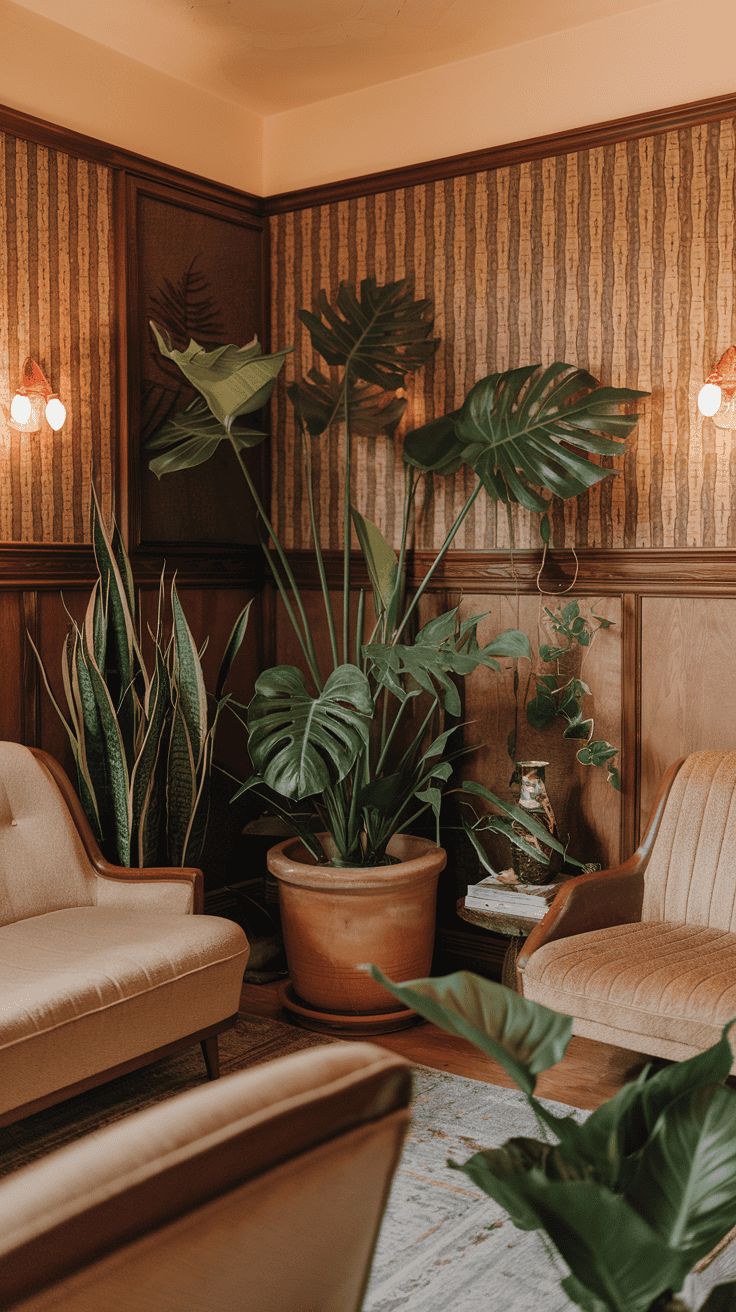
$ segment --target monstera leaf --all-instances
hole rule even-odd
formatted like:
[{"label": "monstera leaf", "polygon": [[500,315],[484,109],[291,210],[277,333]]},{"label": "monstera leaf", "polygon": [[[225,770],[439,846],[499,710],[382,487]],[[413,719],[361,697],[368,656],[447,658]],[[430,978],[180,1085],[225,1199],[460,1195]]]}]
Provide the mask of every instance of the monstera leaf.
[{"label": "monstera leaf", "polygon": [[[343,380],[335,376],[327,377],[313,367],[304,380],[290,384],[287,389],[288,395],[311,436],[320,436],[333,422],[342,423],[345,419],[345,389]],[[406,398],[386,394],[383,388],[348,377],[348,408],[351,431],[356,436],[375,437],[380,434],[393,435],[406,407]]]},{"label": "monstera leaf", "polygon": [[590,373],[569,364],[557,362],[545,367],[533,365],[487,376],[474,385],[461,408],[412,432],[406,439],[405,460],[421,469],[449,475],[465,465],[474,471],[490,496],[505,503],[516,502],[532,511],[543,511],[547,504],[537,489],[543,489],[562,499],[577,496],[614,472],[592,461],[590,455],[622,455],[624,441],[640,417],[632,412],[621,412],[621,406],[649,394],[628,388],[602,387]]},{"label": "monstera leaf", "polygon": [[498,671],[499,667],[496,657],[531,657],[528,637],[519,630],[506,630],[482,648],[477,642],[477,624],[485,616],[474,616],[458,622],[456,608],[431,620],[420,630],[412,644],[392,644],[370,643],[363,650],[378,681],[403,701],[408,694],[401,681],[406,675],[421,689],[439,697],[444,709],[451,715],[461,715],[460,694],[451,676],[469,674],[481,664]]},{"label": "monstera leaf", "polygon": [[159,478],[169,473],[195,467],[206,462],[213,455],[221,442],[230,440],[242,451],[258,445],[267,437],[262,431],[250,428],[242,419],[234,420],[229,433],[213,415],[202,397],[197,397],[185,407],[168,418],[145,444],[148,451],[161,451],[149,463],[150,470]]},{"label": "monstera leaf", "polygon": [[301,309],[298,315],[309,331],[314,349],[331,365],[348,367],[351,374],[385,391],[394,391],[403,386],[406,374],[420,368],[436,350],[438,340],[431,337],[433,323],[432,304],[429,300],[415,299],[410,281],[405,279],[379,286],[374,278],[368,277],[361,282],[358,296],[346,282],[340,284],[333,308],[324,290],[319,293],[317,313]]},{"label": "monstera leaf", "polygon": [[315,795],[344,779],[367,742],[373,706],[368,680],[361,670],[350,664],[344,664],[333,671],[318,696],[311,695],[301,670],[291,666],[277,666],[261,674],[256,682],[254,696],[248,708],[249,751],[254,768],[268,787],[284,797],[298,799]]}]

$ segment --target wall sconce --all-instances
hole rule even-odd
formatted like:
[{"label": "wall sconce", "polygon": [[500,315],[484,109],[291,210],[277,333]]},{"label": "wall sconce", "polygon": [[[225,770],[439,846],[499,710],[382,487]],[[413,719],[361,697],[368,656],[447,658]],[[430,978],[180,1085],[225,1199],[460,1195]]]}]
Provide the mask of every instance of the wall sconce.
[{"label": "wall sconce", "polygon": [[721,429],[736,430],[736,346],[732,346],[724,353],[700,390],[697,400],[698,409],[702,415],[713,419],[715,425]]},{"label": "wall sconce", "polygon": [[66,419],[66,409],[58,396],[54,393],[43,371],[35,361],[28,356],[23,365],[17,389],[10,405],[10,425],[17,431],[25,433],[34,433],[39,431],[44,417],[53,431],[60,431]]}]

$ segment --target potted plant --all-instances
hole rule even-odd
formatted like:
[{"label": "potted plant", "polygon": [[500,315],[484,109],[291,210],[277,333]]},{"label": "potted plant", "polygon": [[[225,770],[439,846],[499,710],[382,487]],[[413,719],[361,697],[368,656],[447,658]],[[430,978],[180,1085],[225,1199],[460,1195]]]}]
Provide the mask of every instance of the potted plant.
[{"label": "potted plant", "polygon": [[65,709],[55,699],[39,652],[34,648],[48,695],[66,731],[76,766],[78,792],[94,834],[108,859],[124,866],[199,865],[206,838],[214,744],[220,715],[230,700],[224,686],[246,633],[250,602],[238,616],[225,649],[213,695],[207,695],[198,651],[173,580],[168,591],[170,618],[167,633],[164,619],[167,597],[163,572],[160,581],[157,617],[150,659],[146,658],[130,563],[116,524],[107,529],[93,488],[91,504],[91,534],[98,575],[81,625],[73,621],[64,643],[61,662]]},{"label": "potted plant", "polygon": [[[253,772],[241,788],[258,794],[288,822],[296,835],[273,848],[268,865],[280,884],[282,919],[292,986],[288,1003],[304,1023],[352,1028],[397,1027],[412,1015],[356,967],[369,958],[402,973],[432,957],[437,879],[447,859],[439,843],[440,800],[465,749],[453,746],[462,705],[456,682],[482,666],[498,669],[498,658],[530,657],[528,638],[511,629],[482,645],[478,640],[479,615],[462,616],[458,607],[417,623],[433,577],[479,494],[544,511],[550,494],[574,497],[613,472],[589,460],[589,452],[619,453],[638,416],[620,409],[642,393],[602,387],[584,371],[562,363],[494,374],[476,384],[460,410],[411,433],[404,446],[406,463],[402,528],[396,550],[354,504],[352,457],[356,440],[393,439],[407,404],[403,391],[407,375],[421,368],[436,350],[431,302],[416,298],[407,279],[381,286],[367,277],[357,291],[342,283],[332,304],[323,291],[316,309],[299,314],[323,363],[288,387],[301,435],[308,512],[330,656],[324,669],[293,568],[247,466],[246,450],[264,437],[247,426],[247,417],[263,405],[286,354],[263,355],[257,342],[207,352],[194,342],[178,351],[164,329],[151,325],[161,352],[178,366],[199,395],[153,437],[151,469],[158,475],[202,463],[223,440],[229,442],[259,514],[269,566],[301,651],[304,667],[277,666],[260,674],[251,703],[241,709]],[[464,465],[474,470],[475,483],[419,585],[407,588],[407,568],[418,483],[430,473],[451,474]],[[344,452],[342,499],[342,595],[336,614],[329,591],[311,475],[311,446],[334,426],[341,432]],[[529,845],[514,823],[550,844],[546,829],[472,780],[462,786],[493,809],[495,826],[521,848]],[[370,584],[351,609],[352,535],[362,551]],[[426,815],[434,818],[435,842],[411,832]]]},{"label": "potted plant", "polygon": [[[469,972],[395,984],[374,968],[371,974],[403,1003],[446,1031],[469,1041],[502,1066],[527,1098],[544,1138],[519,1137],[478,1152],[462,1165],[450,1162],[506,1210],[514,1226],[546,1235],[569,1269],[560,1282],[569,1299],[587,1312],[689,1312],[677,1296],[691,1269],[711,1252],[736,1224],[736,1090],[726,1084],[734,1060],[728,1036],[735,1021],[725,1025],[720,1042],[697,1056],[656,1070],[649,1066],[583,1121],[557,1114],[534,1095],[536,1077],[563,1058],[572,1034],[572,1019]],[[713,1289],[700,1312],[727,1312],[736,1306],[736,1281]]]}]

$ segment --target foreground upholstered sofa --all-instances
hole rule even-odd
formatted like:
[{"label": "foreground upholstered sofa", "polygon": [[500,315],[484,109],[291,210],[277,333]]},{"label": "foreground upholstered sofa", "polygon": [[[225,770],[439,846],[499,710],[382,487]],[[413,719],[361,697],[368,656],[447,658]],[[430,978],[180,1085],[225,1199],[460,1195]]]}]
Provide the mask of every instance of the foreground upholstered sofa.
[{"label": "foreground upholstered sofa", "polygon": [[217,1034],[234,1021],[249,947],[242,929],[226,920],[200,914],[203,902],[202,873],[184,869],[130,869],[115,867],[104,861],[70,783],[59,764],[43,753],[6,741],[0,744],[0,1125],[190,1044],[202,1042],[210,1076],[217,1075]]},{"label": "foreground upholstered sofa", "polygon": [[361,1306],[384,1205],[409,1118],[410,1073],[404,1060],[371,1044],[331,1044],[273,1061],[177,1096],[86,1137],[0,1181],[0,1307],[21,1312],[165,1312],[356,1312]]},{"label": "foreground upholstered sofa", "polygon": [[542,923],[530,935],[516,965],[523,995],[574,1017],[574,1033],[673,1060],[692,1055],[716,1041],[725,1022],[736,1016],[736,752],[697,752],[675,763],[665,775],[643,843],[633,857],[618,868],[570,880],[563,886]]}]

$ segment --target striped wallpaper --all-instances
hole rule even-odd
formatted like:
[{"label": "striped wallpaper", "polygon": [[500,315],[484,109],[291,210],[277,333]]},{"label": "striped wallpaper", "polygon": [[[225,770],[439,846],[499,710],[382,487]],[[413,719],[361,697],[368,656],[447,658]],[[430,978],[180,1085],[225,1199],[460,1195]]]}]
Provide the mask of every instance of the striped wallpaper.
[{"label": "striped wallpaper", "polygon": [[[113,299],[112,176],[109,168],[0,133],[0,185],[2,189],[0,228],[0,541],[73,542],[86,540],[90,473],[94,466],[107,510],[112,506],[113,455],[116,439]],[[44,425],[39,434],[19,434],[8,425],[9,406],[23,360],[29,354],[36,358],[68,409],[68,420],[58,435]]]},{"label": "striped wallpaper", "polygon": [[[296,308],[312,305],[321,286],[333,293],[340,279],[355,282],[369,272],[384,280],[410,273],[420,294],[433,296],[441,344],[434,363],[410,382],[408,417],[413,426],[458,404],[474,381],[490,371],[529,362],[567,359],[612,384],[639,386],[652,392],[618,478],[555,511],[554,544],[615,548],[736,546],[736,447],[731,436],[698,417],[694,398],[712,364],[736,337],[734,201],[736,197],[736,120],[728,120],[275,216],[271,219],[272,339],[274,345],[297,343],[285,374],[304,373],[312,361],[308,335],[295,318]],[[356,500],[397,541],[403,471],[400,442],[356,440]],[[281,387],[274,410],[273,469],[274,511],[290,546],[308,545],[305,496],[290,410]],[[324,544],[339,545],[339,453],[334,434],[315,443],[315,465]],[[418,548],[437,545],[464,495],[465,479],[427,485],[416,540]],[[487,501],[477,503],[455,545],[479,550],[509,546],[506,515]],[[513,536],[517,546],[537,544],[536,528],[525,512],[517,512]]]}]

